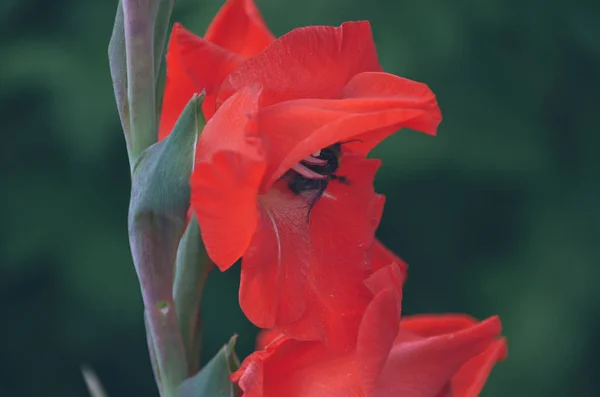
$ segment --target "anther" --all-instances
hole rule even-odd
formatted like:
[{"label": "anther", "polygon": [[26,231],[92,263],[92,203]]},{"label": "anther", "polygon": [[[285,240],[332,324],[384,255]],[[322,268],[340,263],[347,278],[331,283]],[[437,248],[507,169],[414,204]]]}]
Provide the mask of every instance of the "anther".
[{"label": "anther", "polygon": [[325,175],[323,175],[313,171],[303,165],[299,163],[292,167],[292,169],[302,176],[308,179],[325,179],[328,177]]},{"label": "anther", "polygon": [[312,165],[322,165],[320,166],[327,164],[328,161],[326,159],[322,159],[314,157],[314,155],[310,156],[309,156],[303,159],[301,162]]}]

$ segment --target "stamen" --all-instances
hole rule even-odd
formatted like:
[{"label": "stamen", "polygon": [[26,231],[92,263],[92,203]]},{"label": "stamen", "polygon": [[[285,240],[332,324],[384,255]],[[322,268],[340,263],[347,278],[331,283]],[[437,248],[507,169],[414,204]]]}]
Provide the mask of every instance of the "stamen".
[{"label": "stamen", "polygon": [[315,172],[311,170],[303,165],[299,163],[292,167],[293,170],[304,177],[310,179],[325,179],[328,177],[325,175],[323,175]]},{"label": "stamen", "polygon": [[303,163],[314,165],[323,165],[327,164],[328,161],[325,159],[315,158],[313,154],[312,156],[309,156],[302,160]]},{"label": "stamen", "polygon": [[319,150],[312,154],[313,157],[316,157],[320,156],[321,152],[321,150]]}]

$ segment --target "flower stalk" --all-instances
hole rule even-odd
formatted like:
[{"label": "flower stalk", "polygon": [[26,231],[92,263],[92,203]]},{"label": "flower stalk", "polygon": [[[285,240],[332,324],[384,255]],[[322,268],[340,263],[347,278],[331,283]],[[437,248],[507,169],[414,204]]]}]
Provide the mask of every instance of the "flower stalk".
[{"label": "flower stalk", "polygon": [[[157,111],[156,88],[164,51],[174,0],[122,0],[119,4],[109,48],[109,57],[114,90],[122,126],[125,135],[132,177],[132,188],[128,222],[131,251],[139,280],[144,304],[149,350],[153,363],[156,380],[162,396],[169,397],[175,396],[178,387],[189,374],[188,356],[180,328],[173,291],[175,265],[180,240],[185,229],[189,204],[189,180],[193,162],[195,141],[205,121],[199,122],[201,100],[196,95],[191,99],[168,138],[157,143]],[[188,317],[197,318],[197,311]]]},{"label": "flower stalk", "polygon": [[142,153],[133,170],[132,187],[129,215],[129,233],[131,250],[141,288],[145,311],[150,350],[156,361],[155,375],[165,397],[173,397],[179,384],[188,376],[188,359],[179,325],[173,290],[175,266],[180,241],[186,225],[190,194],[189,179],[193,163],[195,144],[199,131],[204,125],[204,120],[197,115],[201,112],[201,100],[194,95],[184,110],[169,137],[151,146]]}]

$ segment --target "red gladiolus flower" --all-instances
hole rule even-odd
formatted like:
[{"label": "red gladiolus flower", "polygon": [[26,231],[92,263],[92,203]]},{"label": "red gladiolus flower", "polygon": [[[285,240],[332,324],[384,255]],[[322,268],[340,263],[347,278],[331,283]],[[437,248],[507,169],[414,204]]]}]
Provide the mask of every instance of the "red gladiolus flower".
[{"label": "red gladiolus flower", "polygon": [[344,349],[351,346],[370,295],[363,282],[373,271],[397,259],[373,238],[381,216],[384,198],[373,191],[373,179],[380,162],[366,159],[366,154],[384,138],[403,127],[434,134],[441,117],[435,97],[426,85],[381,72],[368,22],[347,22],[338,27],[316,26],[296,29],[275,41],[250,0],[230,0],[211,24],[204,40],[178,26],[174,27],[167,54],[167,78],[160,133],[164,138],[193,92],[206,91],[203,111],[209,120],[198,142],[192,179],[192,209],[196,212],[208,255],[222,271],[243,256],[239,304],[248,318],[263,329],[278,326],[286,335],[303,340],[320,340]]},{"label": "red gladiolus flower", "polygon": [[399,299],[397,278],[393,277],[395,267],[389,266],[375,273],[366,283],[374,295],[362,319],[354,351],[342,352],[331,350],[320,342],[304,342],[288,338],[272,331],[267,331],[259,338],[258,351],[249,356],[232,378],[242,389],[244,397],[273,397],[277,396],[296,397],[388,397],[392,396],[413,397],[475,397],[479,395],[494,364],[505,358],[507,351],[505,339],[500,337],[501,327],[499,319],[494,316],[480,323],[465,315],[428,315],[408,317],[398,322]]}]

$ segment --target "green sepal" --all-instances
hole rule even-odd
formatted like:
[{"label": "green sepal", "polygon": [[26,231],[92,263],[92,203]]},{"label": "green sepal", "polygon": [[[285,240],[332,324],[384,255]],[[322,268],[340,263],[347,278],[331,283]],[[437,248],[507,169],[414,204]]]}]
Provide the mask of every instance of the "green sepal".
[{"label": "green sepal", "polygon": [[141,287],[148,325],[148,330],[153,339],[162,389],[166,397],[174,396],[176,388],[189,375],[184,345],[177,318],[173,292],[174,271],[178,246],[185,226],[189,204],[190,189],[189,181],[193,165],[197,138],[204,125],[204,120],[201,110],[201,97],[195,95],[188,103],[179,118],[171,134],[163,140],[152,145],[141,154],[133,169],[132,178],[132,189],[129,213],[129,233],[131,250]]},{"label": "green sepal", "polygon": [[137,213],[149,211],[177,217],[184,221],[186,217],[189,206],[190,191],[189,180],[194,162],[195,144],[199,135],[205,124],[201,106],[204,95],[193,95],[179,117],[170,135],[161,141],[154,144],[144,151],[136,162],[133,169],[131,207]]},{"label": "green sepal", "polygon": [[178,319],[187,355],[189,373],[195,373],[199,368],[199,361],[201,340],[200,317],[199,309],[203,289],[212,265],[203,244],[198,223],[196,217],[192,215],[185,232],[179,244],[175,272],[174,291],[173,291]]},{"label": "green sepal", "polygon": [[201,396],[220,397],[234,397],[238,396],[238,387],[230,381],[230,376],[233,371],[237,370],[237,366],[232,366],[235,360],[232,358],[235,356],[234,349],[235,343],[237,336],[234,335],[230,340],[197,374],[183,382],[179,390],[179,397],[197,397]]}]

